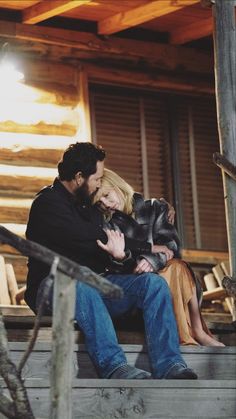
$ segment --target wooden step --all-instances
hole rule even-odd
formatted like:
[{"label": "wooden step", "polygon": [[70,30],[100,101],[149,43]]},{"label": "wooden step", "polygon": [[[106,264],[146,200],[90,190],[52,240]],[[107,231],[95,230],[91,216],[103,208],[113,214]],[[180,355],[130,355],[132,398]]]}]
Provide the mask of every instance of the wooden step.
[{"label": "wooden step", "polygon": [[[193,368],[197,373],[200,380],[231,380],[236,379],[236,347],[187,347],[181,346],[181,352],[189,367]],[[24,378],[44,379],[48,379],[51,351],[51,344],[47,342],[38,342],[32,352],[23,372]],[[74,350],[73,373],[74,377],[85,378],[97,378],[97,374],[93,366],[83,343],[74,346]],[[122,347],[130,364],[146,370],[150,372],[150,366],[146,347],[142,345],[128,344],[121,344]],[[27,346],[27,342],[10,342],[9,345],[11,353],[11,359],[17,364]],[[78,370],[79,363],[79,372]]]},{"label": "wooden step", "polygon": [[[158,418],[162,419],[171,418],[179,419],[188,418],[216,418],[231,418],[232,419],[236,417],[236,400],[235,396],[236,386],[236,380],[117,380],[95,379],[78,379],[73,382],[72,396],[73,404],[73,418],[90,419],[106,419],[115,418],[138,419],[153,419]],[[50,418],[49,407],[50,388],[48,380],[28,379],[24,383],[26,387],[33,410],[37,418],[46,419]]]}]

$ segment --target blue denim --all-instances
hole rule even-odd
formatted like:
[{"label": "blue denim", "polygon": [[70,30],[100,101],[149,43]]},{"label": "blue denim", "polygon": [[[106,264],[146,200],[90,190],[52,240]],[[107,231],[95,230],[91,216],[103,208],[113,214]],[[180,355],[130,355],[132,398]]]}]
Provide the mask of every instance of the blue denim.
[{"label": "blue denim", "polygon": [[142,308],[145,327],[146,340],[150,362],[152,367],[152,373],[154,378],[163,378],[174,364],[186,365],[180,353],[179,345],[179,341],[169,288],[166,282],[161,276],[151,273],[144,273],[139,275],[131,274],[113,274],[106,277],[112,283],[120,286],[124,292],[123,298],[119,299],[110,298],[101,294],[95,289],[81,282],[77,281],[76,294],[76,301],[75,318],[79,325],[85,336],[85,341],[88,352],[101,377],[106,378],[110,376],[115,369],[127,363],[125,355],[122,349],[119,345],[111,318],[117,317],[125,313],[132,308]]}]

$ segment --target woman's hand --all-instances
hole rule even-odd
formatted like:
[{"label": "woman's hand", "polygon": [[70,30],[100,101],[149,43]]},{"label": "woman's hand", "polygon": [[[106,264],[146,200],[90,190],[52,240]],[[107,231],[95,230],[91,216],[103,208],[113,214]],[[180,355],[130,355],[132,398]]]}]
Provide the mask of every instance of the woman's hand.
[{"label": "woman's hand", "polygon": [[167,246],[163,245],[152,245],[152,253],[164,253],[166,255],[167,259],[167,261],[168,261],[174,257],[174,255],[173,251],[168,248]]},{"label": "woman's hand", "polygon": [[170,224],[174,225],[175,217],[175,210],[173,206],[163,198],[160,198],[160,201],[165,202],[168,206],[168,215],[167,213],[168,220]]},{"label": "woman's hand", "polygon": [[104,250],[111,255],[114,259],[119,260],[123,260],[125,257],[125,243],[124,234],[118,231],[112,230],[105,230],[106,235],[107,233],[108,240],[106,244],[102,243],[99,239],[97,242],[98,246]]},{"label": "woman's hand", "polygon": [[136,268],[135,268],[133,273],[138,274],[150,272],[153,272],[154,270],[154,269],[150,262],[149,262],[144,258],[137,263],[137,264]]}]

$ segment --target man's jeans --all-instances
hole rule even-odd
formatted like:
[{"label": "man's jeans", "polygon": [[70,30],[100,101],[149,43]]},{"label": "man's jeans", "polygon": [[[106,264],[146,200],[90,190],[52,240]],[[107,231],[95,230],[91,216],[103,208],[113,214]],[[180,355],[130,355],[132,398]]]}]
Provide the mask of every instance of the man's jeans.
[{"label": "man's jeans", "polygon": [[76,293],[76,307],[75,318],[84,333],[87,350],[101,377],[108,378],[116,368],[127,363],[125,355],[118,343],[116,335],[111,318],[118,317],[134,307],[142,309],[145,327],[146,341],[150,360],[152,368],[153,377],[158,378],[162,378],[174,364],[179,363],[186,366],[185,362],[181,356],[179,346],[179,339],[174,315],[172,305],[170,293],[167,283],[161,276],[151,273],[144,273],[139,275],[132,274],[128,275],[111,274],[106,277],[112,283],[120,286],[124,292],[123,298],[119,299],[110,298],[102,295],[95,289],[81,282],[77,282]]}]

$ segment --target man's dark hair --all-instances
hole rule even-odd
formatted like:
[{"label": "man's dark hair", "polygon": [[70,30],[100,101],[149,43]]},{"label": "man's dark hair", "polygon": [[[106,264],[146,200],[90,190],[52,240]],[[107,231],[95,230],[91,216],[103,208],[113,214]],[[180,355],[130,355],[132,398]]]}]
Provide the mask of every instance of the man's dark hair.
[{"label": "man's dark hair", "polygon": [[105,158],[105,151],[99,146],[97,146],[89,142],[76,142],[78,143],[71,144],[65,151],[61,159],[58,164],[58,171],[60,180],[64,180],[69,181],[75,177],[76,173],[81,172],[83,177],[86,178],[95,173],[97,169],[96,165],[98,161],[103,161]]}]

